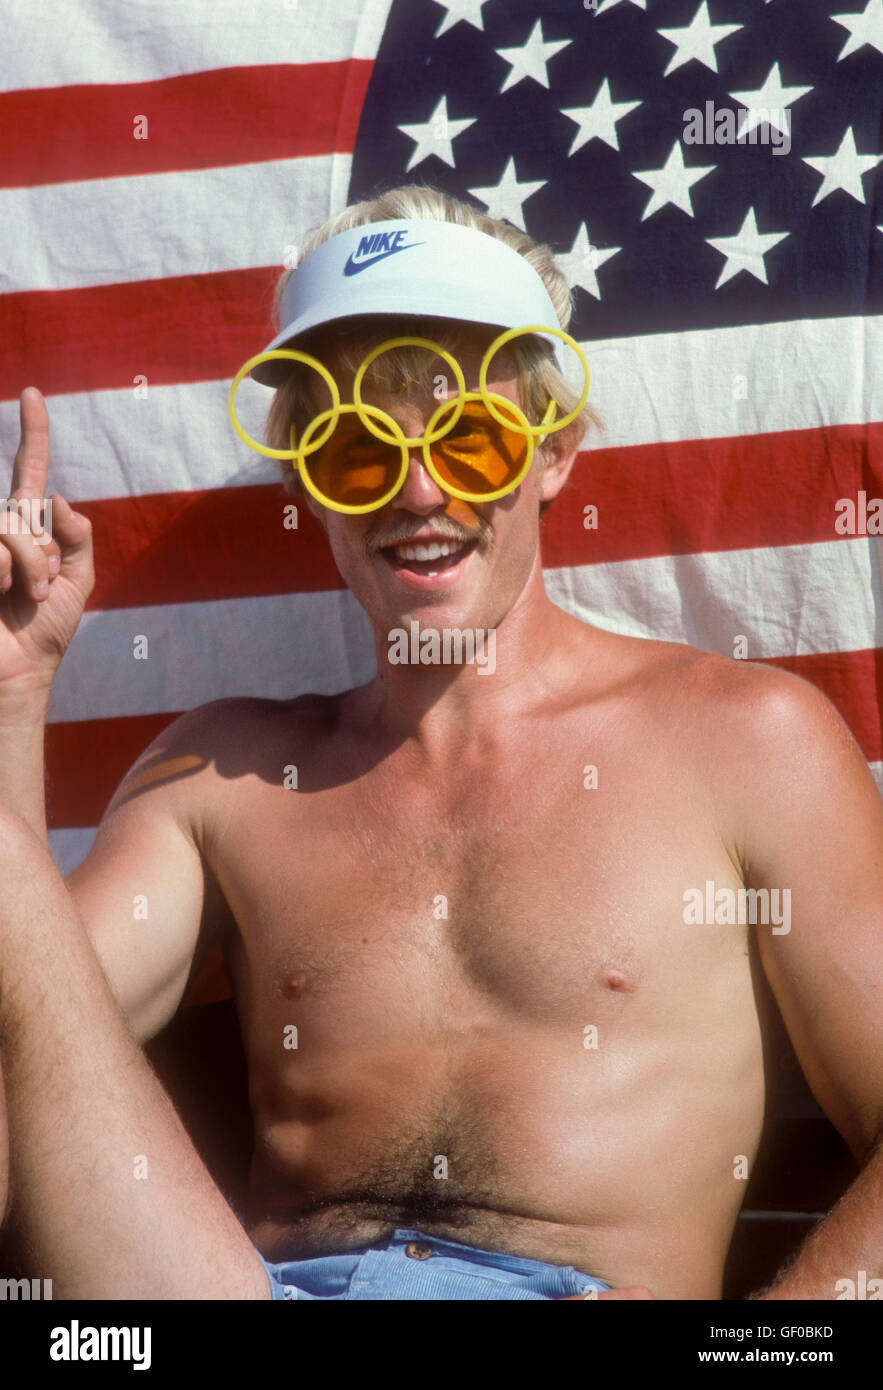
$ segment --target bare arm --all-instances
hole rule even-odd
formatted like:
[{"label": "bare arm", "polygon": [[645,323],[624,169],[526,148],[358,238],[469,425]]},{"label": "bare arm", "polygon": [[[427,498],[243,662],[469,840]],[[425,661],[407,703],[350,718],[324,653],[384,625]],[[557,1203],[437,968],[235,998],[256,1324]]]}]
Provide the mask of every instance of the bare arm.
[{"label": "bare arm", "polygon": [[[170,1019],[183,992],[202,926],[217,907],[193,837],[188,792],[167,769],[153,767],[174,758],[175,733],[166,731],[126,778],[105,816],[92,853],[67,881],[116,997],[138,1037],[148,1037]],[[49,415],[40,391],[27,387],[20,401],[21,436],[12,471],[10,497],[16,504],[6,520],[0,512],[0,805],[18,815],[45,844],[44,763],[44,725],[52,679],[74,634],[94,581],[90,524],[55,493],[46,512],[50,458]],[[178,722],[189,729],[195,716]]]},{"label": "bare arm", "polygon": [[0,807],[0,858],[16,882],[17,893],[0,898],[0,1058],[7,1090],[14,1221],[35,1274],[53,1280],[55,1298],[119,1299],[270,1298],[268,1279],[256,1251],[198,1157],[170,1101],[128,1029],[86,936],[69,894],[45,848],[21,820]]},{"label": "bare arm", "polygon": [[883,867],[883,804],[861,753],[836,711],[812,686],[777,674],[759,701],[754,750],[743,769],[744,853],[751,887],[790,890],[790,931],[757,925],[760,959],[812,1092],[849,1145],[863,1170],[840,1202],[815,1231],[792,1263],[759,1298],[838,1298],[838,1284],[864,1270],[868,1278],[883,1277]]},{"label": "bare arm", "polygon": [[173,1017],[183,996],[196,954],[226,918],[226,906],[205,865],[199,843],[204,817],[199,774],[203,767],[196,756],[185,751],[204,717],[199,709],[177,721],[154,741],[124,779],[104,816],[90,854],[66,881],[115,997],[135,1036],[142,1041],[154,1035]]}]

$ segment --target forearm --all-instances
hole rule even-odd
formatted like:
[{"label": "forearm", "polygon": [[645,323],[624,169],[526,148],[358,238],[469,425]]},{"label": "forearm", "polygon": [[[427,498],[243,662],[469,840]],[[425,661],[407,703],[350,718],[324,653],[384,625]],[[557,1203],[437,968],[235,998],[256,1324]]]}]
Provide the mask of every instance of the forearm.
[{"label": "forearm", "polygon": [[54,1297],[103,1298],[222,1298],[268,1298],[267,1276],[249,1239],[203,1167],[171,1103],[126,1026],[68,892],[48,854],[21,824],[0,810],[0,859],[7,867],[16,892],[0,896],[0,1053],[8,1109],[13,1220],[37,1277],[52,1277]]},{"label": "forearm", "polygon": [[751,1296],[755,1299],[773,1300],[796,1299],[830,1300],[848,1296],[849,1286],[839,1282],[851,1279],[853,1286],[867,1288],[868,1280],[883,1279],[883,1144],[878,1144],[859,1175],[839,1202],[808,1238],[795,1259],[777,1277],[771,1286]]},{"label": "forearm", "polygon": [[0,694],[0,804],[18,815],[45,844],[47,838],[45,803],[45,722],[49,691],[41,689]]}]

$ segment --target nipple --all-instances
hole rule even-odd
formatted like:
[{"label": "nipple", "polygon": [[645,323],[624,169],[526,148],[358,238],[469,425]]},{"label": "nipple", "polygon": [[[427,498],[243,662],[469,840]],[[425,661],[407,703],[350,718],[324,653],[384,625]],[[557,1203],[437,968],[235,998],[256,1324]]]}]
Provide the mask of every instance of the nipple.
[{"label": "nipple", "polygon": [[636,986],[634,981],[616,966],[604,965],[597,971],[596,978],[602,986],[614,992],[634,992]]},{"label": "nipple", "polygon": [[295,998],[300,996],[306,987],[307,979],[307,975],[305,971],[299,971],[292,974],[286,978],[282,986],[282,992],[285,997],[290,998]]}]

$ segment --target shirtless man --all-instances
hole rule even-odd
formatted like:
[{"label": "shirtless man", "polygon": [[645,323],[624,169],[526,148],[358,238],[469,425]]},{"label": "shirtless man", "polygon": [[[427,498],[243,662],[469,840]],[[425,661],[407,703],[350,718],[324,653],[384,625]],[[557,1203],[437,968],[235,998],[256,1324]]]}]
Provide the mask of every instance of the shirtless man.
[{"label": "shirtless man", "polygon": [[[570,617],[545,597],[538,543],[538,511],[565,487],[583,438],[583,417],[543,438],[525,481],[493,501],[463,501],[444,488],[411,444],[403,486],[377,509],[346,514],[311,497],[345,581],[372,620],[379,672],[367,685],[333,697],[222,700],[181,718],[154,743],[120,787],[86,861],[63,884],[43,848],[42,723],[49,684],[92,586],[88,524],[56,500],[51,548],[14,536],[0,542],[0,617],[0,858],[7,887],[0,909],[0,1032],[8,1103],[13,1205],[37,1271],[64,1297],[544,1298],[580,1296],[607,1286],[669,1299],[720,1298],[722,1269],[765,1113],[759,982],[766,975],[812,1089],[862,1165],[859,1178],[764,1297],[834,1299],[836,1281],[861,1269],[883,1276],[883,807],[864,760],[834,709],[812,686],[785,673],[675,644],[619,637]],[[278,342],[310,344],[352,402],[353,373],[334,321],[360,312],[357,360],[393,330],[365,309],[432,314],[430,340],[448,317],[469,390],[498,327],[568,321],[567,291],[549,258],[516,264],[529,240],[474,214],[457,255],[447,222],[454,203],[424,190],[360,206],[297,271]],[[211,1182],[135,1041],[152,1037],[174,1014],[206,942],[227,939],[249,1070],[256,1145],[242,1226]],[[390,633],[425,628],[495,633],[494,666],[390,662]],[[405,392],[367,385],[363,395],[415,440],[453,386],[448,361],[419,349],[427,372]],[[790,915],[754,925],[691,918],[684,904],[710,881],[721,890],[789,890]],[[49,424],[39,392],[25,392],[14,494],[44,496]],[[488,387],[512,402],[526,401],[510,354],[495,357]],[[361,225],[408,217],[398,241],[361,242]],[[336,301],[328,281],[331,258],[352,268]],[[451,540],[457,553],[418,559],[415,545]],[[132,919],[135,895],[148,895],[149,923]],[[427,262],[444,290],[433,296]]]}]

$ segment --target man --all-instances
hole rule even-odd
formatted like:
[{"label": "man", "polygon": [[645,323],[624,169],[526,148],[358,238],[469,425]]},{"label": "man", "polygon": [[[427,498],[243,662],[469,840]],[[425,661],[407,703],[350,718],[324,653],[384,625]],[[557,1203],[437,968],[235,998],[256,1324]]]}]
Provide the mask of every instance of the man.
[{"label": "man", "polygon": [[[91,582],[87,525],[58,502],[53,548],[8,541],[0,552],[0,588],[9,575],[0,658],[0,722],[6,742],[0,841],[13,891],[0,907],[0,1005],[15,1210],[38,1270],[64,1296],[540,1299],[620,1291],[659,1298],[720,1298],[722,1266],[760,1135],[765,1099],[757,973],[769,981],[812,1089],[863,1165],[859,1178],[765,1298],[834,1298],[836,1281],[858,1268],[883,1274],[883,1014],[880,1010],[883,807],[863,759],[829,702],[796,677],[674,644],[623,638],[578,622],[545,598],[538,542],[538,514],[569,482],[587,420],[553,357],[570,315],[567,290],[549,255],[523,235],[427,189],[402,189],[356,207],[319,229],[281,297],[281,332],[254,374],[286,371],[270,417],[271,448],[288,452],[344,579],[372,621],[377,677],[336,697],[222,701],[177,720],[139,761],[114,798],[89,857],[63,886],[42,847],[40,726],[51,672],[72,635]],[[226,940],[247,1055],[256,1141],[243,1229],[207,1176],[123,1021],[143,1041],[173,1017],[202,948]],[[48,461],[47,420],[38,393],[24,393],[15,493],[41,496]],[[400,345],[363,361],[397,334],[438,346]],[[753,921],[725,909],[752,892]],[[459,632],[460,662],[437,654]],[[712,882],[711,913],[696,910]],[[146,897],[149,926],[132,911]]]}]

